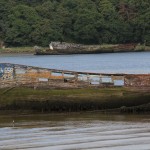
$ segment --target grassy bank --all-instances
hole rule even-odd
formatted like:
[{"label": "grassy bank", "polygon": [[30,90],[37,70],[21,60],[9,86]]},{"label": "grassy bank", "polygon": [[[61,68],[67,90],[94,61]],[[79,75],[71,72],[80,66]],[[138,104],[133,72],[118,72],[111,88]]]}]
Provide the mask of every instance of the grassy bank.
[{"label": "grassy bank", "polygon": [[5,49],[1,48],[0,49],[0,53],[5,54],[13,54],[14,53],[15,54],[20,53],[18,54],[25,53],[33,53],[34,55],[35,52],[33,47],[11,47],[9,48],[3,48]]},{"label": "grassy bank", "polygon": [[143,51],[141,50],[146,51],[150,51],[150,46],[138,45],[135,47],[136,52],[137,51]]},{"label": "grassy bank", "polygon": [[[33,47],[11,47],[7,48],[0,48],[0,54],[23,54],[21,53],[25,54],[23,53],[35,54],[35,51]],[[107,53],[113,51],[114,47],[116,47],[120,44],[113,44],[115,45],[109,44],[101,44],[103,45],[99,45],[99,49],[102,50],[101,53]],[[138,45],[135,47],[135,51],[150,51],[150,46]],[[92,45],[92,46],[94,50],[96,46],[96,49],[98,45]],[[43,52],[44,51],[47,49],[48,49],[48,47],[46,48],[42,48]],[[119,51],[118,49],[117,52],[121,52],[121,50]],[[133,53],[133,50],[132,51]]]},{"label": "grassy bank", "polygon": [[[83,89],[61,90],[41,90],[39,89],[35,90],[31,88],[15,88],[10,90],[6,89],[0,89],[0,109],[1,111],[8,110],[15,110],[22,111],[26,110],[38,112],[75,112],[82,111],[105,110],[121,108],[121,110],[129,107],[138,106],[150,103],[150,93],[148,92],[136,90],[125,88],[115,88],[93,89]],[[142,109],[138,109],[138,111],[145,111],[145,107]]]}]

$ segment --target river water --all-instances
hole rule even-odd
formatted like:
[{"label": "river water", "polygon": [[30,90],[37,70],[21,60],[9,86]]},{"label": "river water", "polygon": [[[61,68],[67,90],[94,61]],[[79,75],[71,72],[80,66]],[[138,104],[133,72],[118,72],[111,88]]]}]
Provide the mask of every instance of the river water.
[{"label": "river water", "polygon": [[[76,150],[112,150],[150,150],[150,115],[119,115],[101,114],[97,113],[73,114],[65,114],[33,115],[28,116],[14,115],[0,115],[0,150],[12,150],[16,149],[23,150]],[[14,124],[12,123],[14,119]]]},{"label": "river water", "polygon": [[91,72],[110,73],[142,73],[140,74],[146,73],[150,73],[150,52],[142,52],[136,53],[134,52],[130,53],[126,52],[128,53],[117,53],[101,54],[97,54],[77,55],[50,55],[45,56],[25,55],[0,55],[0,63],[11,63],[28,65],[42,67],[54,69],[63,69],[73,71],[87,71]]},{"label": "river water", "polygon": [[[95,150],[150,150],[150,115],[121,115],[101,114],[97,113],[73,114],[68,114],[30,115],[9,115],[11,114],[4,115],[0,114],[0,150],[12,150],[16,149],[23,150],[82,150],[86,149]],[[81,55],[43,56],[27,55],[0,55],[0,63],[11,63],[35,66],[56,69],[61,69],[79,71],[85,71],[107,73],[150,73],[150,52],[141,52],[139,53],[121,53],[103,54]]]}]

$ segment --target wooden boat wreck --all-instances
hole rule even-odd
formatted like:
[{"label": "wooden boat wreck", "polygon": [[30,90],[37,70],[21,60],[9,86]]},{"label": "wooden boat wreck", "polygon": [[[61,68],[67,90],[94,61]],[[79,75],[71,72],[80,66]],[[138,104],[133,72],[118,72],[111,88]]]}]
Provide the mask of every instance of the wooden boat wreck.
[{"label": "wooden boat wreck", "polygon": [[0,111],[23,112],[41,112],[39,113],[48,112],[70,112],[87,111],[91,111],[96,110],[104,112],[108,111],[125,112],[133,113],[136,112],[150,112],[150,74],[109,74],[101,73],[79,72],[64,70],[49,69],[45,68],[41,68],[30,66],[13,64],[5,63],[0,63]]},{"label": "wooden boat wreck", "polygon": [[55,55],[72,54],[90,54],[103,53],[107,53],[124,52],[129,52],[140,51],[135,49],[135,48],[137,44],[133,43],[135,44],[126,44],[110,45],[87,45],[71,43],[61,42],[51,42],[48,49],[43,49],[36,46],[34,47],[36,56],[37,55]]},{"label": "wooden boat wreck", "polygon": [[22,86],[42,87],[43,88],[68,88],[66,89],[75,88],[96,87],[121,87],[150,87],[150,74],[115,74],[99,73],[83,72],[79,72],[64,70],[60,70],[44,68],[40,68],[31,66],[20,65],[14,64],[4,63],[0,63],[0,88]]}]

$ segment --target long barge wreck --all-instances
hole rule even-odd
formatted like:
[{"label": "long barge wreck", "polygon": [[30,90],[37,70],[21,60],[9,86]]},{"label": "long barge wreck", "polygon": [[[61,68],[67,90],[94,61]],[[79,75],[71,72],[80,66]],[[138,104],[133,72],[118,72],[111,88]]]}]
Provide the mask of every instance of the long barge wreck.
[{"label": "long barge wreck", "polygon": [[[30,66],[14,64],[4,63],[0,63],[0,110],[30,110],[51,112],[52,111],[67,111],[98,110],[119,109],[119,111],[150,111],[150,74],[108,74],[102,73],[80,72],[42,68]],[[134,107],[134,109],[131,108]]]},{"label": "long barge wreck", "polygon": [[41,48],[37,46],[34,47],[35,53],[35,55],[56,55],[73,54],[91,54],[104,53],[108,53],[125,52],[135,52],[144,51],[144,47],[142,48],[143,47],[137,48],[139,47],[138,44],[132,43],[128,44],[104,45],[86,45],[73,43],[59,42],[52,42],[49,44],[49,48],[45,49]]}]

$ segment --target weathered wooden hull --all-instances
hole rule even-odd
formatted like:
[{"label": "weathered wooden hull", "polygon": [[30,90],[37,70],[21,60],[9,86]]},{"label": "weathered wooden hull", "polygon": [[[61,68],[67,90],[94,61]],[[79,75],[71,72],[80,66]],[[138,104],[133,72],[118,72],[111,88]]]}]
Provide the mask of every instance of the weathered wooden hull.
[{"label": "weathered wooden hull", "polygon": [[[150,74],[107,74],[101,73],[79,72],[41,68],[30,66],[12,64],[0,63],[0,111],[8,110],[23,111],[27,110],[31,111],[46,112],[58,112],[83,111],[100,110],[104,111],[110,109],[114,109],[118,108],[119,111],[124,112],[136,112],[134,111],[141,112],[150,111],[150,108],[143,104],[150,104]],[[115,84],[119,81],[122,84]],[[132,109],[127,107],[134,107]],[[143,105],[139,107],[139,105]]]},{"label": "weathered wooden hull", "polygon": [[101,45],[79,45],[75,44],[71,45],[68,46],[68,43],[62,43],[64,44],[58,43],[60,44],[55,44],[53,48],[53,50],[47,49],[43,50],[39,50],[34,54],[39,55],[56,55],[73,54],[93,54],[104,53],[108,53],[125,52],[129,52],[144,51],[142,50],[136,50],[135,48],[135,44],[126,44],[114,45],[107,47],[105,47]]},{"label": "weathered wooden hull", "polygon": [[96,87],[115,87],[119,86],[124,87],[150,87],[150,74],[112,74],[83,72],[79,72],[64,70],[49,69],[30,66],[19,65],[13,64],[4,63],[0,63],[0,88],[9,87],[19,86],[23,85],[35,87],[35,88],[39,86],[45,88],[75,88]]}]

